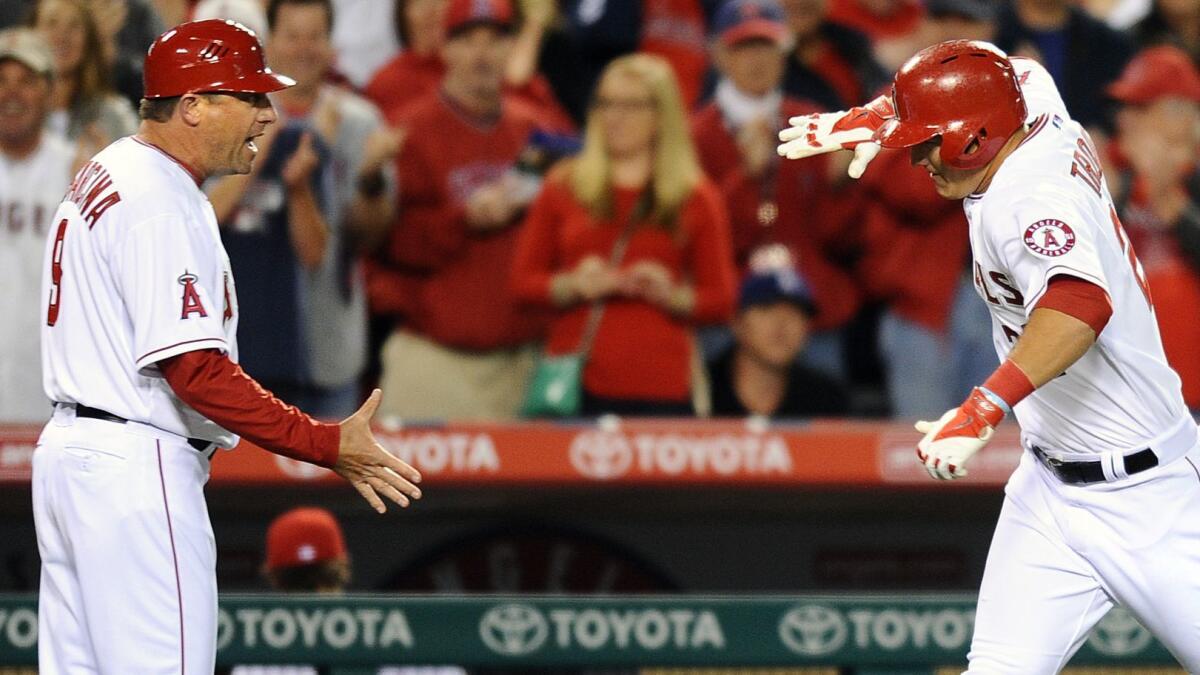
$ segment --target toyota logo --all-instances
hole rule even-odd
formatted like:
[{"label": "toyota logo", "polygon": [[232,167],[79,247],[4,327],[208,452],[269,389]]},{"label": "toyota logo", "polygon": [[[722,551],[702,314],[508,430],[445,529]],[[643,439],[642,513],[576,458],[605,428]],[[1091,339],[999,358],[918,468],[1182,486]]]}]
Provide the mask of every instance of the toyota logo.
[{"label": "toyota logo", "polygon": [[845,644],[848,634],[846,621],[840,612],[823,606],[809,605],[794,608],[783,615],[778,626],[779,636],[786,646],[794,652],[808,656],[823,656],[836,652]]},{"label": "toyota logo", "polygon": [[580,434],[572,441],[569,452],[571,462],[580,473],[588,477],[603,480],[619,477],[629,471],[633,458],[633,451],[628,441],[622,434],[599,431],[588,431]]},{"label": "toyota logo", "polygon": [[480,637],[487,647],[496,653],[508,656],[520,656],[529,654],[539,649],[548,637],[549,629],[546,619],[538,610],[527,605],[517,604],[507,604],[494,607],[486,612],[481,619],[479,627]]},{"label": "toyota logo", "polygon": [[1109,656],[1125,656],[1138,653],[1148,646],[1152,637],[1149,631],[1140,625],[1135,618],[1124,609],[1117,606],[1098,622],[1089,639],[1089,643],[1096,651]]}]

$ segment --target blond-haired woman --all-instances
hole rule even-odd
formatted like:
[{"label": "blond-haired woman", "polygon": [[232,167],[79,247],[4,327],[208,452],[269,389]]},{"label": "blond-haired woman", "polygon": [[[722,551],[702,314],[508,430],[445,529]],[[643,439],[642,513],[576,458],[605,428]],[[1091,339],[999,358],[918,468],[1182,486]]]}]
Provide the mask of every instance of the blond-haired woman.
[{"label": "blond-haired woman", "polygon": [[138,123],[136,114],[129,102],[114,92],[111,86],[111,67],[96,22],[88,5],[80,0],[39,0],[30,24],[43,35],[53,52],[55,64],[55,76],[52,95],[52,110],[48,123],[51,128],[73,141],[79,141],[83,152],[90,155],[116,139],[134,133]]},{"label": "blond-haired woman", "polygon": [[[558,309],[545,347],[551,356],[578,350],[592,301],[603,300],[606,306],[583,375],[583,414],[691,414],[692,325],[725,321],[733,309],[735,278],[726,210],[715,187],[703,175],[690,140],[678,86],[667,62],[656,56],[637,54],[615,59],[602,74],[588,115],[582,153],[552,170],[526,218],[514,262],[513,283],[521,298]],[[631,233],[620,263],[612,265],[612,253],[627,227]]]}]

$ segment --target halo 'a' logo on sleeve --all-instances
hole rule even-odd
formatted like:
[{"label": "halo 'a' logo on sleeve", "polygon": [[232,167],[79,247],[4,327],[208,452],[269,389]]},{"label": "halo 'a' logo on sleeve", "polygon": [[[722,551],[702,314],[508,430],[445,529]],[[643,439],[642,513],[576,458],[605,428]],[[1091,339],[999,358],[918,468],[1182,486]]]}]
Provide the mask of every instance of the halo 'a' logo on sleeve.
[{"label": "halo 'a' logo on sleeve", "polygon": [[1023,241],[1028,248],[1037,254],[1048,257],[1059,257],[1070,251],[1076,243],[1076,237],[1072,228],[1064,222],[1056,219],[1045,219],[1036,222],[1028,227],[1024,234]]},{"label": "halo 'a' logo on sleeve", "polygon": [[204,307],[195,286],[197,280],[197,276],[185,270],[185,273],[178,278],[177,282],[183,286],[183,291],[181,301],[182,306],[181,319],[186,319],[193,314],[198,314],[202,317],[207,317],[207,312]]}]

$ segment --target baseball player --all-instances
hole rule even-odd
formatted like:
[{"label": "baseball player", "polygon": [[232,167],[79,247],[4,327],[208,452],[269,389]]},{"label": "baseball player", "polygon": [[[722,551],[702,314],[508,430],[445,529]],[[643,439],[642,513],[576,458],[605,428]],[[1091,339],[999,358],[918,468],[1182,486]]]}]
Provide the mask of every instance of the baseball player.
[{"label": "baseball player", "polygon": [[277,118],[266,94],[290,86],[293,81],[266,68],[256,35],[235,22],[212,20],[182,24],[161,35],[146,56],[140,131],[103,149],[79,171],[50,224],[44,260],[42,345],[45,392],[57,404],[34,453],[32,494],[41,561],[39,658],[42,673],[213,673],[215,656],[217,605],[214,541],[202,490],[215,448],[234,448],[240,436],[278,454],[328,467],[350,482],[377,511],[385,511],[384,498],[403,506],[420,496],[418,472],[377,445],[368,424],[381,396],[377,389],[356,413],[339,424],[322,424],[271,396],[236,365],[237,294],[212,209],[198,185],[209,176],[248,172],[256,155],[255,139]]},{"label": "baseball player", "polygon": [[879,147],[910,148],[912,162],[926,169],[941,197],[962,200],[969,223],[976,290],[989,307],[1000,367],[958,407],[932,422],[919,422],[918,458],[934,478],[953,479],[966,475],[965,465],[1007,416],[1017,416],[1026,452],[1009,482],[982,581],[968,673],[1028,675],[1059,672],[1084,641],[1092,628],[1115,603],[1128,608],[1192,672],[1200,672],[1200,455],[1197,428],[1182,400],[1180,380],[1164,358],[1151,296],[1140,265],[1116,215],[1093,142],[1068,113],[1047,71],[1031,60],[1011,58],[984,42],[950,41],[927,48],[908,61],[896,75],[891,96],[895,114],[880,114],[889,101],[876,101],[872,108],[795,119],[781,135],[780,153],[794,158],[845,147],[855,148],[860,171]]}]

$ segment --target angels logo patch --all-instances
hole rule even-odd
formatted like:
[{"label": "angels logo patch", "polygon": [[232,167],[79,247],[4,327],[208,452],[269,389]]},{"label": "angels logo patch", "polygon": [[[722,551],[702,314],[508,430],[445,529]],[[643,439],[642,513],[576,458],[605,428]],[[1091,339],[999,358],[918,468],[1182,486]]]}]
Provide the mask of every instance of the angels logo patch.
[{"label": "angels logo patch", "polygon": [[1026,229],[1023,240],[1026,246],[1035,253],[1048,257],[1058,257],[1064,255],[1072,249],[1076,241],[1076,237],[1071,227],[1064,222],[1056,219],[1045,219],[1036,222]]}]

